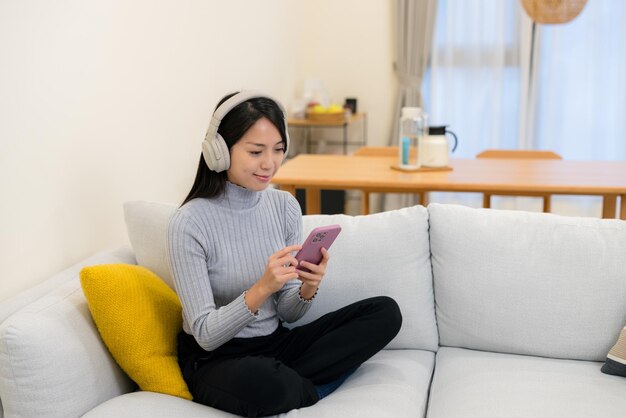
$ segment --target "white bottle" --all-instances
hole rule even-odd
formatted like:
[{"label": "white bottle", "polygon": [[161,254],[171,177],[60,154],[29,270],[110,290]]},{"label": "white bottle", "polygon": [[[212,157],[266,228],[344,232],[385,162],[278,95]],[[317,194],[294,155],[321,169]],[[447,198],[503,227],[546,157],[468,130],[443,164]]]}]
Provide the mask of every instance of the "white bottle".
[{"label": "white bottle", "polygon": [[401,113],[399,132],[399,167],[411,169],[420,167],[420,154],[419,150],[422,139],[427,132],[427,115],[418,107],[403,107]]}]

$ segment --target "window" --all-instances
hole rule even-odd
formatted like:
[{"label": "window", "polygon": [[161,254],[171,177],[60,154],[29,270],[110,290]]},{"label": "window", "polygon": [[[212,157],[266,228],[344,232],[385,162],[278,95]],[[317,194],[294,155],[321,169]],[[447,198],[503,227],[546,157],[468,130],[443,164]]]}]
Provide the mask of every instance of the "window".
[{"label": "window", "polygon": [[518,148],[518,135],[520,118],[521,74],[519,15],[522,11],[514,0],[496,1],[474,0],[439,0],[430,65],[425,74],[424,89],[425,107],[431,116],[431,124],[445,124],[460,137],[456,157],[472,157],[485,148]]},{"label": "window", "polygon": [[[425,74],[423,87],[425,108],[431,115],[431,124],[445,124],[459,136],[459,145],[454,157],[470,158],[486,148],[521,149],[549,149],[568,159],[626,159],[626,23],[626,2],[607,0],[590,0],[577,18],[567,24],[549,25],[536,24],[533,48],[532,22],[518,0],[439,0],[430,65]],[[599,200],[591,198],[579,199],[556,198],[553,202],[554,213],[599,216]],[[466,197],[437,195],[433,200],[468,202]],[[566,205],[579,207],[559,210],[559,199]],[[523,202],[512,207],[527,208]],[[471,205],[481,205],[476,199]]]}]

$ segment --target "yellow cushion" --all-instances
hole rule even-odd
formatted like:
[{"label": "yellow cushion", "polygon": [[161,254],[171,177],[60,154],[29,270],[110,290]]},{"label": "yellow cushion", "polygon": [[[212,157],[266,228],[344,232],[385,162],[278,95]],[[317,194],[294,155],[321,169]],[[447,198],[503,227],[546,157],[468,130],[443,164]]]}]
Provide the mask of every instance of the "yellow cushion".
[{"label": "yellow cushion", "polygon": [[163,393],[187,399],[192,399],[177,362],[177,334],[182,328],[182,310],[180,302],[175,292],[153,273],[144,267],[125,264],[110,264],[85,267],[80,273],[81,284],[92,316],[102,338],[115,360],[131,379],[137,383],[141,390]]}]

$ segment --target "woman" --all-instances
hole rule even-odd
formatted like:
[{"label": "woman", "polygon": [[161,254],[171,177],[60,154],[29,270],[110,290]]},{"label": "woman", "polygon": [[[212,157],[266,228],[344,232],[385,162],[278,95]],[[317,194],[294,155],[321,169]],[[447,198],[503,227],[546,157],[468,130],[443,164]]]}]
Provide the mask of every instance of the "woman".
[{"label": "woman", "polygon": [[308,311],[322,282],[330,255],[324,248],[321,264],[302,263],[310,272],[296,270],[297,262],[293,254],[302,247],[302,214],[298,203],[291,194],[268,187],[286,155],[289,141],[284,110],[278,102],[258,92],[243,91],[223,98],[215,111],[205,139],[196,178],[189,194],[171,219],[168,232],[168,252],[170,267],[183,308],[183,330],[178,337],[178,357],[183,376],[196,402],[244,416],[270,415],[312,405],[334,390],[361,364],[385,346],[400,331],[401,315],[395,300],[385,297],[367,299],[328,314],[309,324],[289,330],[281,324],[295,322]]}]

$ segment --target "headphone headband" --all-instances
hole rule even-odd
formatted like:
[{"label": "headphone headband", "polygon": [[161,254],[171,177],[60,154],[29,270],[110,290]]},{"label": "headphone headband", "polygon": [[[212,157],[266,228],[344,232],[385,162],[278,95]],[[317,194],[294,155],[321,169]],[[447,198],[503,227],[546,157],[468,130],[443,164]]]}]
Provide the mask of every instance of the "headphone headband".
[{"label": "headphone headband", "polygon": [[289,137],[287,129],[287,117],[285,109],[281,103],[271,96],[256,90],[244,90],[232,96],[219,106],[214,112],[202,145],[202,150],[205,161],[209,168],[214,171],[219,172],[227,170],[230,165],[230,156],[228,147],[224,140],[218,132],[219,126],[223,118],[236,106],[252,98],[266,98],[271,100],[276,103],[283,115],[284,127],[286,139],[285,156],[289,145]]}]

